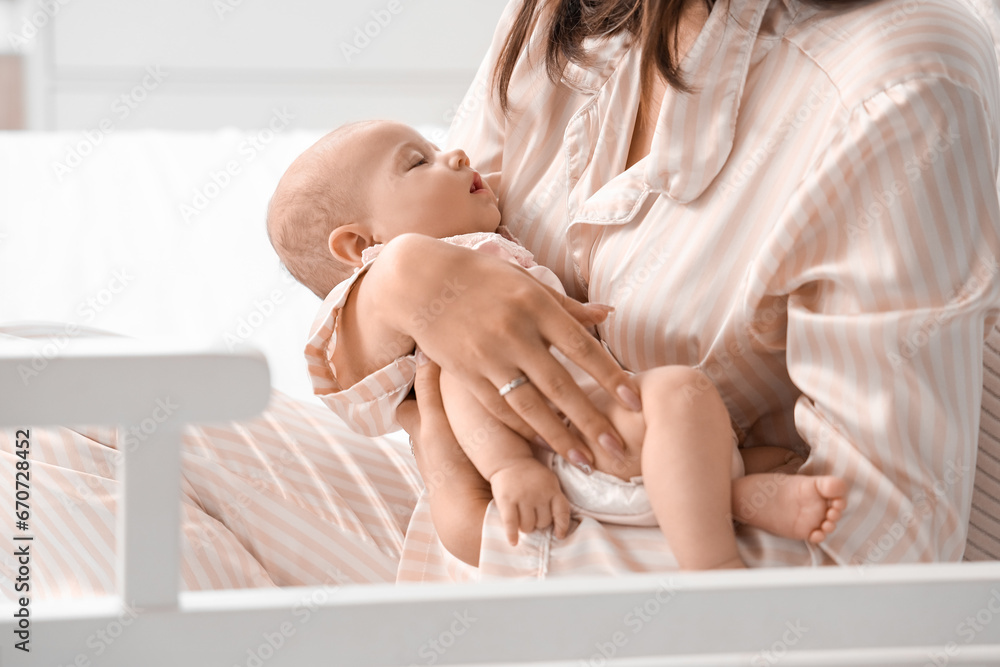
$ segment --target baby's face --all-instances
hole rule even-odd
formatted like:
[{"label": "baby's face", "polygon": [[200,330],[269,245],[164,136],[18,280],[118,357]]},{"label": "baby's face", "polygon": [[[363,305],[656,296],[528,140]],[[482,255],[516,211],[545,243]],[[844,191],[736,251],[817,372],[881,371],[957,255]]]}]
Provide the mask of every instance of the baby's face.
[{"label": "baby's face", "polygon": [[470,167],[469,159],[462,150],[443,152],[412,128],[402,124],[386,122],[376,124],[360,132],[358,140],[350,142],[345,156],[351,163],[370,167],[366,171],[370,177],[367,194],[371,215],[371,232],[376,243],[384,243],[404,233],[418,233],[439,238],[474,232],[494,232],[501,221],[495,195],[479,174]]}]

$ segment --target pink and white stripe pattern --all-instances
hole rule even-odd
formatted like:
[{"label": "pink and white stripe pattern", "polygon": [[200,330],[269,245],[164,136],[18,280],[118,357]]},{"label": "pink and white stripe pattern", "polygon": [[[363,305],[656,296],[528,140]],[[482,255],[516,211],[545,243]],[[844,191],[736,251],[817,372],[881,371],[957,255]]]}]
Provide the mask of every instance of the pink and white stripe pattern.
[{"label": "pink and white stripe pattern", "polygon": [[[753,565],[850,564],[957,560],[963,556],[970,510],[983,382],[983,341],[1000,314],[996,256],[1000,247],[997,179],[1000,96],[993,45],[982,23],[960,4],[939,0],[918,3],[886,0],[853,9],[822,12],[791,0],[718,2],[684,64],[695,95],[666,93],[649,155],[627,170],[624,165],[638,101],[638,54],[621,39],[592,40],[590,67],[569,66],[559,85],[521,61],[511,82],[512,112],[505,118],[484,91],[517,2],[511,2],[473,87],[460,109],[448,143],[467,150],[480,173],[500,176],[499,194],[505,225],[578,297],[616,306],[599,333],[623,366],[635,370],[666,364],[687,364],[704,370],[721,391],[734,420],[748,435],[745,445],[777,444],[809,454],[802,474],[839,474],[850,480],[849,508],[834,534],[818,547],[743,528],[739,537],[744,556]],[[538,533],[513,550],[504,544],[495,513],[487,513],[480,572],[457,565],[435,544],[426,505],[419,504],[408,532],[400,579],[541,576],[670,568],[672,559],[659,530],[603,525],[586,519],[563,541]],[[530,46],[533,62],[542,62],[543,39],[536,34]]]},{"label": "pink and white stripe pattern", "polygon": [[[626,171],[624,163],[638,99],[638,53],[616,39],[595,43],[591,68],[571,67],[561,86],[520,65],[511,85],[512,112],[507,119],[472,89],[449,140],[466,150],[482,173],[501,173],[500,198],[504,220],[541,263],[556,269],[572,294],[617,307],[600,333],[620,362],[630,370],[677,363],[699,367],[712,378],[751,445],[776,443],[810,453],[803,474],[837,473],[850,479],[849,509],[834,534],[818,548],[746,529],[740,539],[751,564],[867,563],[961,559],[965,545],[978,433],[984,339],[998,317],[1000,221],[996,184],[1000,96],[993,46],[981,22],[959,3],[931,0],[914,5],[888,0],[849,10],[820,12],[792,0],[718,2],[684,64],[696,95],[666,93],[649,156]],[[549,544],[549,572],[588,553],[612,552],[606,563],[623,557],[622,542],[637,564],[648,562],[636,539],[617,526],[592,526],[592,534]],[[496,41],[478,76],[485,82],[501,42]]]},{"label": "pink and white stripe pattern", "polygon": [[[324,406],[305,405],[276,392],[265,414],[253,421],[187,429],[182,442],[182,585],[186,590],[394,582],[406,529],[421,486],[411,454],[391,440],[354,435]],[[115,499],[121,484],[116,480],[119,441],[113,429],[34,429],[31,434],[32,529],[37,547],[33,552],[32,593],[40,598],[75,597],[114,593]],[[15,550],[9,539],[0,562],[0,591],[13,599],[17,565],[11,555]],[[0,474],[13,489],[14,453],[13,432],[0,432]]]},{"label": "pink and white stripe pattern", "polygon": [[[482,173],[502,174],[499,191],[505,222],[541,263],[556,271],[570,294],[617,307],[599,333],[623,366],[635,370],[674,362],[698,366],[714,379],[748,445],[781,444],[809,454],[804,474],[837,473],[851,480],[850,506],[835,533],[818,548],[743,528],[739,539],[745,560],[759,566],[958,560],[965,549],[978,439],[985,449],[977,479],[972,557],[1000,556],[997,528],[1000,336],[987,351],[988,411],[979,434],[984,339],[999,317],[997,135],[1000,96],[994,52],[985,28],[960,4],[944,0],[884,0],[851,10],[820,13],[793,0],[720,0],[684,64],[700,92],[688,98],[667,92],[649,157],[624,170],[638,93],[637,55],[619,39],[593,40],[590,68],[570,67],[559,86],[520,63],[512,82],[513,113],[506,120],[482,93],[517,0],[513,1],[452,130],[451,143],[467,150]],[[585,518],[564,541],[540,531],[508,546],[494,507],[486,513],[480,569],[469,568],[445,554],[437,540],[410,453],[385,439],[354,435],[326,408],[302,405],[276,394],[266,414],[251,422],[190,429],[183,441],[183,583],[187,589],[386,581],[473,580],[485,577],[543,577],[672,569],[676,565],[659,529],[603,525]],[[33,579],[44,598],[106,593],[113,589],[116,437],[106,429],[34,429],[33,434],[33,506],[37,541]],[[373,394],[392,394],[404,373],[392,366],[363,381]],[[13,489],[13,434],[1,433],[0,476]],[[12,597],[15,566],[10,543],[0,562],[3,594]],[[313,348],[310,368],[318,387],[329,380],[325,349]],[[317,325],[335,330],[333,317]]]}]

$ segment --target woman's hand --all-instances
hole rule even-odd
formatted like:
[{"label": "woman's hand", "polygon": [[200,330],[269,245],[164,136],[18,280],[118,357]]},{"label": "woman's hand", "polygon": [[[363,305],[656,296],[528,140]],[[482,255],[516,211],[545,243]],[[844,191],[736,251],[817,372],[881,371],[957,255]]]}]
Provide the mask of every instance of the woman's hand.
[{"label": "woman's hand", "polygon": [[[357,311],[380,320],[378,324],[412,338],[426,355],[461,380],[491,413],[528,440],[538,442],[535,435],[569,460],[571,449],[578,449],[593,463],[589,447],[573,435],[555,412],[562,411],[587,439],[614,454],[623,450],[620,438],[606,416],[600,413],[548,348],[554,346],[592,376],[626,407],[641,410],[635,384],[585,327],[604,321],[608,311],[598,306],[586,306],[546,288],[522,269],[502,260],[421,235],[407,234],[390,241],[365,278],[365,288],[357,293]],[[497,390],[523,375],[529,380],[501,397]]]}]

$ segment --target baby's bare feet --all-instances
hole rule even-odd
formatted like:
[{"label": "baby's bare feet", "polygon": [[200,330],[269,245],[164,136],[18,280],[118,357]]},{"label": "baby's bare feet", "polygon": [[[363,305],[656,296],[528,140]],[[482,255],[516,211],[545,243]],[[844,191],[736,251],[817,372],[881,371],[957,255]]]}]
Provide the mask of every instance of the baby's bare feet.
[{"label": "baby's bare feet", "polygon": [[779,536],[819,543],[834,530],[846,504],[847,483],[841,478],[833,476],[809,476],[775,472],[749,475],[734,481],[733,490],[733,514],[736,519],[749,525],[760,528]]}]

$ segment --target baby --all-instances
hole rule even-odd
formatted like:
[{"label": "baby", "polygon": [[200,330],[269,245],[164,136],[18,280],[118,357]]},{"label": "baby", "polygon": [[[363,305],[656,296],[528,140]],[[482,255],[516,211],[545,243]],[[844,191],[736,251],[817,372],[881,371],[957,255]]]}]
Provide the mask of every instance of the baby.
[{"label": "baby", "polygon": [[[636,374],[644,405],[641,412],[627,411],[590,377],[553,350],[599,409],[606,414],[625,442],[624,456],[592,445],[595,472],[582,456],[569,463],[551,452],[535,451],[520,436],[496,420],[457,379],[442,370],[440,387],[446,414],[462,450],[489,485],[511,545],[517,542],[519,529],[526,533],[552,525],[557,538],[567,535],[571,512],[608,521],[638,525],[658,525],[666,536],[681,569],[745,567],[738,553],[732,518],[782,536],[819,543],[834,529],[845,505],[846,483],[839,477],[789,475],[803,462],[787,449],[762,446],[740,450],[724,403],[712,384],[694,368],[665,366]],[[296,159],[280,181],[268,210],[268,232],[274,248],[292,274],[329,304],[345,302],[356,276],[376,259],[383,244],[404,233],[420,233],[516,262],[548,285],[563,290],[554,274],[533,262],[530,254],[501,227],[496,197],[461,150],[443,152],[410,127],[382,120],[351,124],[329,133]],[[441,541],[455,556],[474,565],[478,562],[478,538],[473,549],[452,548],[481,533],[486,503],[481,486],[450,489],[448,507],[432,515]],[[352,423],[357,395],[344,386],[338,391],[318,390],[325,402]],[[327,351],[339,325],[336,309],[315,332],[310,345]],[[366,323],[371,349],[384,349],[381,343],[399,336]],[[526,379],[515,378],[500,393],[516,392]],[[441,476],[449,486],[468,484],[459,476]],[[371,432],[370,422],[353,427]],[[328,372],[336,386],[336,368]]]}]

